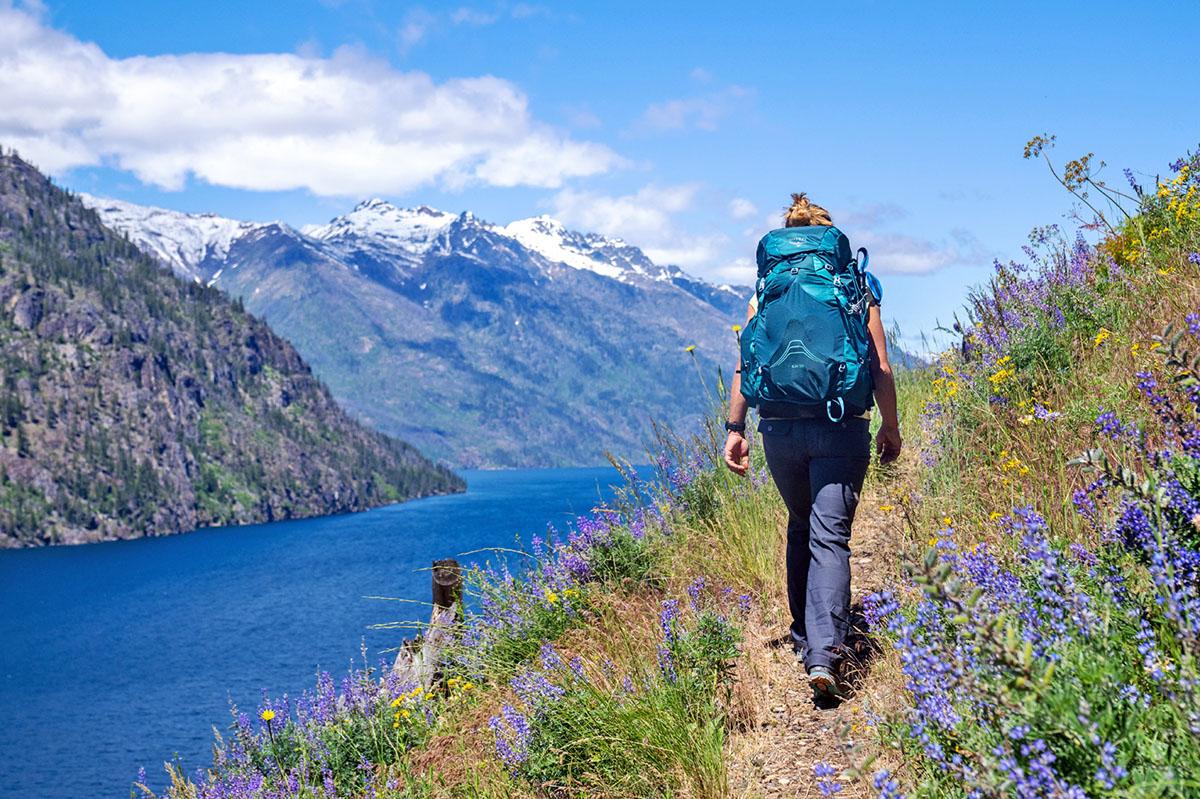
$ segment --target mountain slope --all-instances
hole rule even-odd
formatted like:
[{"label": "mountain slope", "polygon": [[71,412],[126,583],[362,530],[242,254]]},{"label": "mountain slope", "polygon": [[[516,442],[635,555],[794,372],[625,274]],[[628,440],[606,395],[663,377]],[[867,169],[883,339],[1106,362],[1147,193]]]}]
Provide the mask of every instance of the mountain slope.
[{"label": "mountain slope", "polygon": [[[715,286],[651,262],[641,251],[619,240],[568,231],[545,217],[498,227],[467,213],[455,215],[427,208],[402,209],[374,199],[326,225],[307,226],[298,231],[281,224],[252,225],[230,243],[222,258],[212,258],[216,245],[189,260],[178,247],[168,250],[174,270],[244,298],[247,307],[292,341],[347,409],[367,422],[457,466],[561,466],[600,463],[606,451],[640,460],[652,417],[673,425],[689,425],[709,402],[686,347],[692,346],[705,376],[734,357],[733,325],[744,321],[746,289]],[[211,218],[166,212],[140,215],[141,223],[122,229],[136,243],[185,239]],[[89,198],[104,218],[122,226],[107,201]]]},{"label": "mountain slope", "polygon": [[[203,525],[257,522],[358,510],[411,497],[461,490],[463,481],[442,468],[436,468],[410,446],[364,428],[346,416],[290,344],[216,290],[195,282],[184,282],[100,224],[96,215],[14,156],[0,156],[0,445],[0,546],[78,542],[181,532]],[[196,238],[194,247],[163,250],[211,260],[227,257],[217,242],[238,242],[257,227],[231,226],[209,218],[210,235]]]}]

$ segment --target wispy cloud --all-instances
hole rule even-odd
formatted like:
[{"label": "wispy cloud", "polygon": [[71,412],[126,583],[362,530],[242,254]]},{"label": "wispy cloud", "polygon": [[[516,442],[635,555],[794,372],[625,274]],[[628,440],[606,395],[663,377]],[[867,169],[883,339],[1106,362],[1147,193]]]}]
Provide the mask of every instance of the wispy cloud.
[{"label": "wispy cloud", "polygon": [[636,134],[645,134],[694,128],[709,131],[715,130],[719,120],[734,112],[738,107],[753,101],[756,92],[742,87],[731,86],[721,90],[694,97],[670,100],[649,106],[630,131]]},{"label": "wispy cloud", "polygon": [[433,14],[421,8],[416,8],[409,11],[403,24],[398,31],[398,35],[401,51],[405,52],[424,39],[436,20]]},{"label": "wispy cloud", "polygon": [[595,114],[585,105],[570,105],[563,108],[564,117],[571,126],[577,128],[589,128],[600,127],[602,123],[601,119]]},{"label": "wispy cloud", "polygon": [[879,274],[926,274],[949,266],[960,265],[985,264],[990,260],[986,251],[973,234],[962,230],[952,231],[949,242],[934,242],[902,233],[878,233],[864,230],[853,233],[852,242],[855,247],[865,246],[870,254],[870,270]]},{"label": "wispy cloud", "polygon": [[872,230],[894,221],[902,220],[908,216],[907,211],[893,203],[868,203],[857,209],[832,209],[832,215],[837,225],[848,230],[857,229],[867,229]]},{"label": "wispy cloud", "polygon": [[491,25],[499,20],[503,15],[499,12],[485,12],[464,7],[461,7],[450,14],[451,21],[456,24],[467,24],[477,26]]},{"label": "wispy cloud", "polygon": [[[907,233],[888,230],[889,226],[910,218],[907,210],[893,203],[883,202],[871,202],[856,208],[834,208],[831,212],[835,224],[849,235],[853,247],[866,247],[870,254],[870,270],[879,274],[927,274],[949,266],[987,263],[990,259],[984,247],[971,232],[960,229],[952,230],[944,240],[936,241]],[[930,225],[921,225],[919,229],[928,229]]]},{"label": "wispy cloud", "polygon": [[545,7],[521,3],[510,6],[502,2],[491,11],[485,11],[464,6],[450,13],[449,18],[455,24],[467,24],[477,26],[482,26],[494,24],[507,17],[514,19],[526,19],[539,16],[546,17],[551,16],[551,10]]},{"label": "wispy cloud", "polygon": [[552,200],[554,216],[570,227],[620,237],[639,247],[654,261],[661,264],[672,264],[691,269],[709,265],[728,243],[728,237],[719,233],[694,234],[680,229],[675,223],[675,215],[692,208],[702,185],[697,183],[669,186],[647,185],[632,195],[608,196],[593,192],[565,189],[557,193]]},{"label": "wispy cloud", "polygon": [[757,207],[750,201],[744,198],[735,198],[729,202],[729,213],[735,219],[743,219],[754,215],[758,213]]},{"label": "wispy cloud", "polygon": [[526,96],[515,84],[491,76],[437,82],[420,71],[401,72],[354,49],[342,48],[328,58],[291,54],[236,55],[223,53],[110,58],[98,46],[45,26],[35,14],[0,4],[0,139],[52,173],[104,163],[131,171],[144,182],[172,189],[182,188],[190,175],[212,184],[253,190],[307,189],[318,195],[399,194],[426,184],[559,187],[566,179],[603,173],[625,162],[605,144],[572,140],[566,133],[532,118]]}]

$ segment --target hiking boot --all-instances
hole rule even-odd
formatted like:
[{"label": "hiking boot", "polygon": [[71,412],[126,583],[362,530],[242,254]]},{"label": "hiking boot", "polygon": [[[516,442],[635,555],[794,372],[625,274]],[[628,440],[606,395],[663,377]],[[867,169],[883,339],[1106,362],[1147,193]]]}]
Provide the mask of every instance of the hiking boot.
[{"label": "hiking boot", "polygon": [[842,694],[836,678],[830,669],[822,666],[814,666],[808,670],[808,682],[814,693],[814,700],[837,698]]}]

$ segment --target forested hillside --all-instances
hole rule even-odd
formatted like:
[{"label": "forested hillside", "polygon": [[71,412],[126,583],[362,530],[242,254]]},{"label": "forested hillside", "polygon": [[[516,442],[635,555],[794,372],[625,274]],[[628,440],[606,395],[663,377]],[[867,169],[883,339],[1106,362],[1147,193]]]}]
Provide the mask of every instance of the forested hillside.
[{"label": "forested hillside", "polygon": [[0,546],[65,543],[176,533],[207,525],[248,523],[360,510],[413,497],[462,490],[463,482],[445,468],[435,467],[410,446],[364,427],[346,416],[291,345],[219,291],[183,281],[98,221],[97,215],[14,155],[0,156]]}]

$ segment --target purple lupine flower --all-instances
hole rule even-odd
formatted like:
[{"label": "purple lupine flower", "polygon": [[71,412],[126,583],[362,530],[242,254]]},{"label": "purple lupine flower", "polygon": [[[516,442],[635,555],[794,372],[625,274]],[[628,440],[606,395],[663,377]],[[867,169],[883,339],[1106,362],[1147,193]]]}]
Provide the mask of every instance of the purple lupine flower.
[{"label": "purple lupine flower", "polygon": [[659,647],[657,651],[657,656],[660,672],[663,678],[668,682],[675,683],[678,677],[674,660],[674,656],[670,649],[663,647]]},{"label": "purple lupine flower", "polygon": [[838,793],[842,790],[842,786],[833,779],[837,772],[835,768],[824,762],[817,762],[814,766],[813,771],[818,780],[817,786],[823,797],[829,797]]},{"label": "purple lupine flower", "polygon": [[679,606],[679,600],[675,599],[662,601],[662,609],[660,612],[660,626],[663,633],[664,639],[669,645],[676,641],[677,635],[675,629],[675,625],[678,618]]},{"label": "purple lupine flower", "polygon": [[559,671],[563,669],[563,662],[552,644],[548,641],[543,641],[540,647],[540,662],[543,670],[547,672]]},{"label": "purple lupine flower", "polygon": [[905,799],[905,795],[900,790],[899,782],[897,780],[890,778],[890,772],[885,769],[875,773],[873,781],[874,787],[878,793],[878,799]]},{"label": "purple lupine flower", "polygon": [[497,754],[507,767],[514,776],[519,768],[529,757],[529,741],[532,735],[532,729],[528,719],[510,704],[504,704],[500,715],[489,718],[489,728],[493,734]]}]

